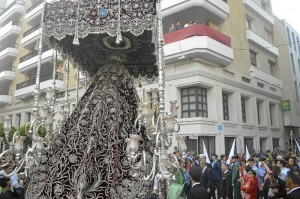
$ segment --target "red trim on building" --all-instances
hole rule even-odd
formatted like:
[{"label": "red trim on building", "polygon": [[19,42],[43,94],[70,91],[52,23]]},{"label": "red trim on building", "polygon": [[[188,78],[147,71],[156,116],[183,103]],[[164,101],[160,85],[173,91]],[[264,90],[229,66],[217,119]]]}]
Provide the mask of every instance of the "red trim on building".
[{"label": "red trim on building", "polygon": [[228,46],[231,47],[231,38],[228,36],[216,30],[209,26],[202,24],[196,24],[182,29],[167,33],[164,34],[165,45],[166,44],[172,43],[174,42],[185,39],[190,37],[197,36],[207,36]]}]

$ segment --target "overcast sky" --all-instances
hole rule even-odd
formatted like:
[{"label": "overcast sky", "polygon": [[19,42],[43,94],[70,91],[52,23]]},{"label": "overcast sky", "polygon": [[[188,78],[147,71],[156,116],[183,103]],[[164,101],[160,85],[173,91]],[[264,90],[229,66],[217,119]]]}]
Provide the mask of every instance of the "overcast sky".
[{"label": "overcast sky", "polygon": [[285,19],[299,34],[300,32],[300,0],[271,0],[272,2],[273,13],[280,19]]}]

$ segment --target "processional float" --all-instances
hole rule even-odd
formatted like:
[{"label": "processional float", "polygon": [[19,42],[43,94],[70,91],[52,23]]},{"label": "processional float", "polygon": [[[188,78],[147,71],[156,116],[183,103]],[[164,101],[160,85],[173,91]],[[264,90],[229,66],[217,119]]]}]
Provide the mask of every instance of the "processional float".
[{"label": "processional float", "polygon": [[[72,1],[63,0],[50,3],[45,3],[42,18],[42,36],[39,42],[40,52],[44,43],[55,49],[82,71],[91,79],[90,84],[85,93],[79,101],[76,108],[73,112],[61,126],[60,132],[47,143],[43,140],[40,146],[47,145],[47,149],[40,152],[33,164],[26,167],[26,199],[44,199],[63,198],[74,199],[97,198],[126,198],[130,199],[145,198],[154,178],[158,178],[160,185],[159,198],[168,198],[170,182],[174,177],[173,168],[178,168],[178,162],[167,154],[167,149],[172,145],[172,135],[179,130],[179,125],[176,119],[177,109],[176,101],[172,101],[169,115],[165,113],[164,91],[165,85],[162,21],[161,8],[161,0],[92,0]],[[158,89],[151,89],[151,101],[144,103],[139,101],[134,85],[134,79],[158,78]],[[34,107],[37,109],[38,94],[36,94]],[[185,144],[179,146],[183,153],[186,149]],[[35,155],[37,147],[31,149],[31,153]],[[183,143],[183,138],[178,137],[179,143]],[[41,116],[35,109],[35,117]],[[39,63],[37,73],[37,83],[39,76]],[[21,163],[27,165],[26,157]],[[37,133],[34,129],[31,134]],[[31,129],[36,125],[32,123]]]}]

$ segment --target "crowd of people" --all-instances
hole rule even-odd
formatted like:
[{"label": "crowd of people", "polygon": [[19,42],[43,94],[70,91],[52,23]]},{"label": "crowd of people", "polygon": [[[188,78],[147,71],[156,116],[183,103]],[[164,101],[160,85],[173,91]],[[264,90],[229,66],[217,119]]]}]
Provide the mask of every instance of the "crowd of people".
[{"label": "crowd of people", "polygon": [[[180,166],[179,170],[182,177],[184,186],[181,194],[181,198],[194,199],[280,199],[300,199],[300,162],[290,150],[283,157],[282,155],[272,156],[270,150],[258,156],[254,155],[247,159],[244,155],[235,155],[231,157],[224,155],[219,156],[213,153],[210,157],[203,154],[197,155],[192,151],[183,156],[175,146],[173,155],[176,157]],[[14,164],[7,164],[0,172],[0,199],[24,199],[24,191],[21,187],[17,175],[13,173]],[[157,189],[158,185],[153,186]]]},{"label": "crowd of people", "polygon": [[186,24],[182,25],[181,24],[179,21],[175,23],[176,22],[172,23],[172,24],[169,29],[170,32],[182,29],[183,28],[185,28],[195,24],[193,20],[188,20]]},{"label": "crowd of people", "polygon": [[297,157],[289,150],[283,157],[282,155],[272,156],[269,150],[259,156],[253,155],[247,159],[244,155],[235,155],[229,158],[225,154],[219,157],[215,153],[208,158],[203,154],[197,155],[192,151],[183,156],[175,149],[174,154],[177,158],[180,165],[180,169],[184,178],[185,187],[184,189],[183,198],[192,199],[204,199],[208,198],[229,199],[283,199],[300,199],[300,162],[298,162]]}]

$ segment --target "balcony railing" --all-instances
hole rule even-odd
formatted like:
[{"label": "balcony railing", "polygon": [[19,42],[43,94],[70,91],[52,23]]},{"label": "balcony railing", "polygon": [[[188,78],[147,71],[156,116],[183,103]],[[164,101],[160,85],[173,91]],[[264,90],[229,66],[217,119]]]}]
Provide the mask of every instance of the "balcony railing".
[{"label": "balcony railing", "polygon": [[34,32],[40,28],[40,25],[38,25],[34,27],[23,33],[23,38],[29,35]]},{"label": "balcony railing", "polygon": [[1,52],[6,49],[9,48],[17,48],[18,50],[19,46],[18,44],[10,44],[8,45],[7,45],[3,47],[0,48],[0,52]]},{"label": "balcony railing", "polygon": [[[30,59],[38,55],[38,51],[36,51],[38,50],[34,51],[20,58],[20,63],[21,63]],[[42,50],[42,52],[48,51],[50,48],[48,46],[44,46]]]},{"label": "balcony railing", "polygon": [[2,11],[1,13],[0,11],[0,16],[12,7],[17,4],[19,4],[24,5],[24,1],[20,0],[15,0],[15,1],[3,10]]},{"label": "balcony railing", "polygon": [[[35,79],[31,79],[20,83],[16,85],[16,90],[17,90],[31,86],[35,84],[36,83],[36,79],[34,78]],[[45,82],[43,81],[51,80],[53,78],[53,74],[51,73],[47,73],[49,74],[44,74],[40,76],[40,82]],[[54,79],[59,80],[63,81],[61,80],[63,80],[63,75],[65,74],[61,73],[56,73],[56,78]]]},{"label": "balcony railing", "polygon": [[41,0],[37,2],[33,5],[27,9],[26,13],[28,13],[33,10],[33,9],[37,7],[43,2],[45,1],[43,0]]},{"label": "balcony railing", "polygon": [[188,27],[177,30],[172,32],[166,33],[164,35],[165,43],[167,44],[182,40],[190,37],[197,36],[207,36],[229,47],[231,47],[231,38],[228,36],[218,31],[207,25],[201,24],[196,24]]}]

